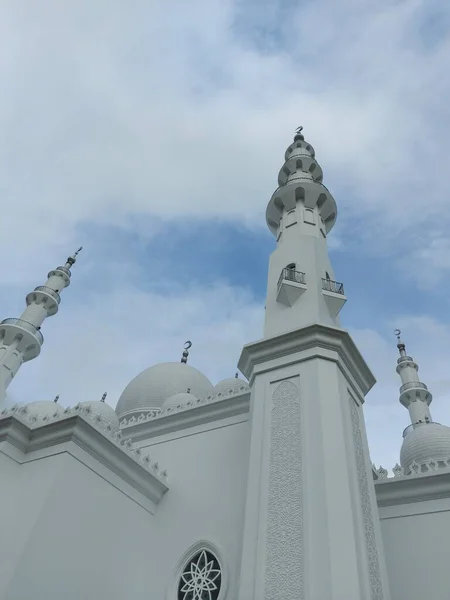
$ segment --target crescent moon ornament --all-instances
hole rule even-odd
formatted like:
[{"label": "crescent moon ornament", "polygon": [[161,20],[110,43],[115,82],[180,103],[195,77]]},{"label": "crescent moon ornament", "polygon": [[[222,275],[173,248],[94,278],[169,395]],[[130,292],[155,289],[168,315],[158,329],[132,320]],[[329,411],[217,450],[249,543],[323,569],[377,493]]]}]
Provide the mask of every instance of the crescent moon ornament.
[{"label": "crescent moon ornament", "polygon": [[189,354],[189,350],[192,346],[192,342],[190,341],[186,341],[184,344],[184,349],[182,355],[181,362],[185,364],[187,363],[187,361]]}]

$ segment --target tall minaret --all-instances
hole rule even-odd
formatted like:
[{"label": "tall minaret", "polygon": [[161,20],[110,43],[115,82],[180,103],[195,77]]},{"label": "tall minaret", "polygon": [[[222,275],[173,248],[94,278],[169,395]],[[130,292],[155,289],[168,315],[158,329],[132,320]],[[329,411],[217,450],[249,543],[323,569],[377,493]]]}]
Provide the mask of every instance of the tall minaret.
[{"label": "tall minaret", "polygon": [[46,318],[57,313],[60,300],[60,292],[70,284],[71,268],[76,261],[76,257],[82,248],[80,247],[74,254],[68,258],[64,266],[60,266],[49,272],[45,285],[36,287],[34,291],[29,293],[26,297],[27,307],[19,318],[10,318],[3,320],[0,324],[0,407],[4,400],[7,388],[22,364],[38,356],[44,340],[41,330],[41,325]]},{"label": "tall minaret", "polygon": [[314,149],[304,138],[300,127],[285,154],[285,163],[279,175],[279,187],[273,195],[267,209],[267,224],[278,240],[269,265],[264,339],[244,346],[238,366],[251,384],[250,426],[251,430],[249,467],[239,593],[239,600],[389,600],[389,594],[372,473],[362,409],[365,395],[376,382],[348,333],[339,326],[338,313],[345,301],[342,284],[336,282],[327,252],[326,237],[336,220],[336,203],[322,183],[322,171],[314,157]]},{"label": "tall minaret", "polygon": [[336,282],[328,254],[326,236],[335,223],[337,210],[334,198],[322,183],[323,172],[315,157],[315,151],[301,133],[302,128],[298,128],[293,142],[286,151],[284,164],[279,173],[278,180],[279,187],[273,194],[266,211],[267,224],[277,240],[277,247],[270,257],[264,333],[266,337],[314,323],[320,323],[324,325],[339,326],[338,314],[346,300],[342,283]]}]

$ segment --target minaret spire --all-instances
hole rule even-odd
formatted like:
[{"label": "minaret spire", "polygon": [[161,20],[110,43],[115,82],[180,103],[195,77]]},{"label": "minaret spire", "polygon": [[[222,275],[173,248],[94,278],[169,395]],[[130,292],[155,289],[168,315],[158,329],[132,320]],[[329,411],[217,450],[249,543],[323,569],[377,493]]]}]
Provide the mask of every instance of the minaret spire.
[{"label": "minaret spire", "polygon": [[336,219],[336,202],[322,183],[322,170],[315,158],[314,150],[304,137],[300,126],[285,154],[285,161],[278,178],[279,186],[268,203],[266,222],[278,241],[270,260],[267,291],[264,338],[244,346],[238,365],[251,387],[249,422],[250,444],[247,490],[238,600],[340,599],[353,600],[390,600],[374,485],[362,410],[365,395],[376,381],[348,333],[339,326],[338,313],[345,301],[343,286],[335,281],[327,251],[326,238]]},{"label": "minaret spire", "polygon": [[408,409],[411,421],[410,429],[413,429],[423,424],[432,422],[429,406],[432,400],[432,395],[425,384],[420,381],[418,375],[418,366],[411,356],[407,356],[405,344],[401,339],[401,331],[397,328],[394,332],[398,341],[397,346],[400,356],[397,362],[397,366],[396,371],[400,376],[402,383],[400,390],[400,402],[404,407]]},{"label": "minaret spire", "polygon": [[298,127],[294,135],[294,140],[286,150],[284,163],[278,175],[278,187],[268,203],[266,214],[267,225],[276,238],[277,246],[270,259],[265,320],[265,337],[270,337],[312,323],[339,327],[338,314],[346,300],[342,283],[336,282],[328,255],[326,236],[335,224],[337,210],[334,198],[322,182],[323,172],[315,157],[314,148],[305,140],[302,127]]},{"label": "minaret spire", "polygon": [[68,257],[64,266],[59,266],[48,273],[48,278],[44,285],[37,287],[26,296],[26,308],[19,318],[10,318],[3,320],[0,324],[0,406],[4,400],[6,390],[22,364],[38,356],[44,340],[41,330],[42,323],[48,317],[56,314],[60,303],[60,292],[70,284],[71,268],[75,263],[82,246],[72,255]]}]

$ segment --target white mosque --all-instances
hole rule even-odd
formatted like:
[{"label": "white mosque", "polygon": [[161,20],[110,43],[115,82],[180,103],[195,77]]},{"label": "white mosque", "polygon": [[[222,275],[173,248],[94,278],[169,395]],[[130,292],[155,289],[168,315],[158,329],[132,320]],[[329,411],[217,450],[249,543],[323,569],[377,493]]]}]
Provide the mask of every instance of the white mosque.
[{"label": "white mosque", "polygon": [[[431,393],[418,377],[418,367],[399,338],[400,403],[408,409],[411,424],[404,430],[399,462],[392,474],[371,464],[362,406],[376,380],[347,332],[341,328],[338,315],[346,300],[343,284],[337,282],[327,252],[327,237],[336,220],[336,201],[322,182],[322,170],[300,127],[287,150],[276,188],[267,206],[267,223],[277,242],[269,263],[264,333],[260,339],[244,346],[237,366],[245,378],[228,379],[214,385],[188,362],[188,342],[180,362],[157,364],[137,375],[125,388],[114,411],[104,400],[85,402],[67,409],[56,402],[34,402],[0,410],[0,600],[450,600],[450,428],[434,422],[430,413]],[[57,313],[62,290],[69,285],[76,254],[48,274],[47,282],[29,294],[21,317],[5,319],[0,325],[0,402],[21,364],[39,356],[43,340],[41,329],[44,319]]]}]

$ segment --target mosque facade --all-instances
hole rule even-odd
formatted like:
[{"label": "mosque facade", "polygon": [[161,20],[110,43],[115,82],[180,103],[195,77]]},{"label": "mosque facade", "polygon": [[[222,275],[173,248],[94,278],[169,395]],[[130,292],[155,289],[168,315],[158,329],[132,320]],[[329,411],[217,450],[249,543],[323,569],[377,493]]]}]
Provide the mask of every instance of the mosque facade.
[{"label": "mosque facade", "polygon": [[[323,172],[300,127],[287,149],[266,214],[267,225],[277,241],[269,262],[264,330],[261,339],[245,344],[237,364],[241,375],[214,384],[190,363],[188,342],[180,362],[155,364],[133,378],[121,395],[114,410],[103,398],[66,407],[55,401],[25,403],[0,410],[0,535],[0,600],[16,600],[310,600],[448,600],[450,596],[450,427],[434,422],[430,413],[431,393],[418,377],[418,365],[408,353],[398,331],[400,402],[408,411],[411,422],[403,433],[399,462],[390,472],[371,463],[363,412],[364,399],[376,380],[347,331],[340,326],[339,314],[347,299],[328,257],[327,238],[337,218],[336,201],[322,182]],[[38,357],[43,343],[42,324],[58,311],[62,291],[68,286],[78,251],[50,273],[45,283],[26,296],[26,309],[19,318],[6,318],[0,325],[0,404],[23,363]]]}]

